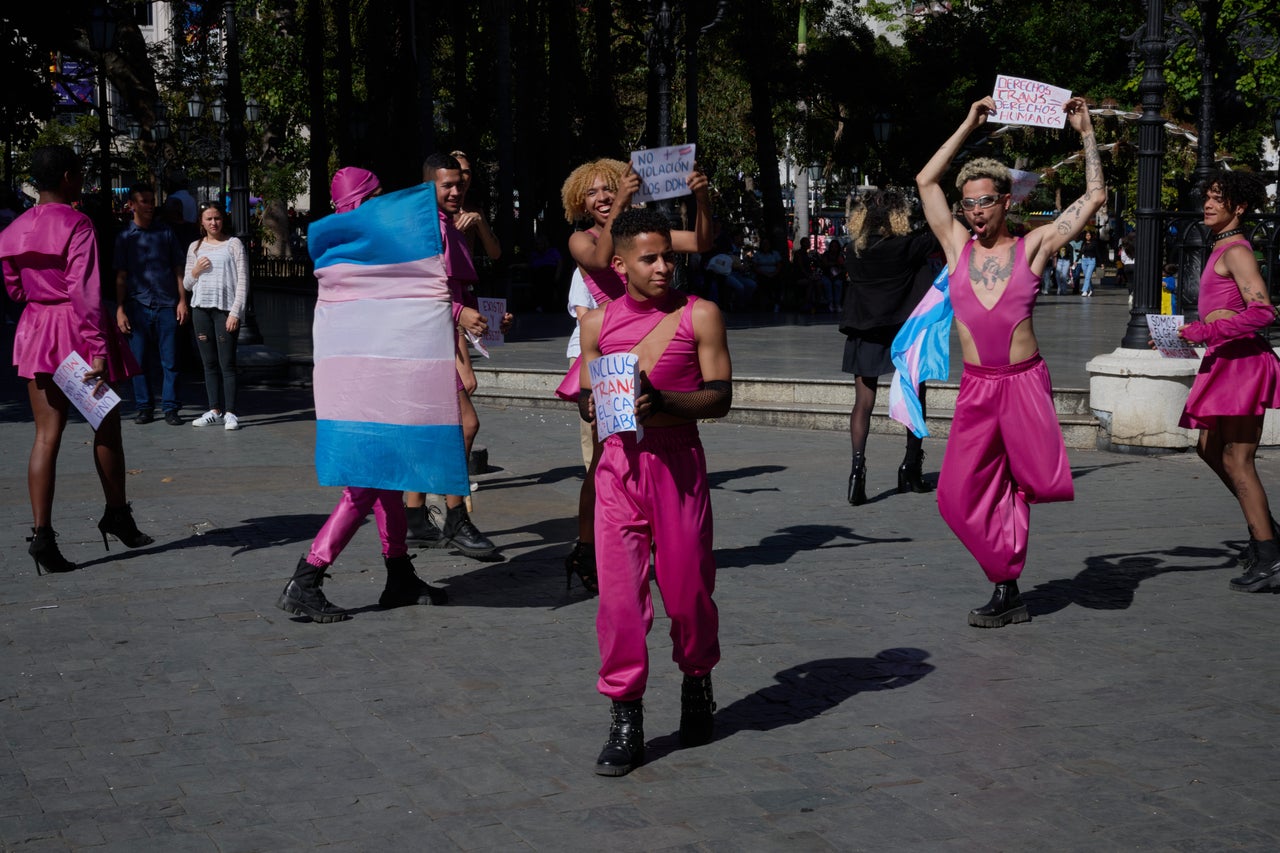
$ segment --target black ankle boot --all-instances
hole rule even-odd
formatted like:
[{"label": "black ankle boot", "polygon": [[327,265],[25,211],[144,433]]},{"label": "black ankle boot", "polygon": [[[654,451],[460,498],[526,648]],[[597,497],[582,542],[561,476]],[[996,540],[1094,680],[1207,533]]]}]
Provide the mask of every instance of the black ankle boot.
[{"label": "black ankle boot", "polygon": [[598,775],[611,776],[622,776],[644,763],[645,749],[642,699],[624,702],[613,701],[611,711],[611,723],[608,740],[597,760],[595,771]]},{"label": "black ankle boot", "polygon": [[493,555],[497,549],[493,542],[483,535],[471,521],[464,504],[448,508],[441,540],[447,545],[457,549],[467,556],[483,558]]},{"label": "black ankle boot", "polygon": [[443,542],[440,528],[433,519],[430,505],[425,505],[421,507],[406,507],[407,534],[406,539],[407,544],[423,547],[437,547]]},{"label": "black ankle boot", "polygon": [[56,542],[57,533],[50,526],[32,527],[33,535],[25,540],[31,543],[28,550],[34,561],[39,576],[44,571],[51,573],[58,573],[74,571],[77,567],[74,563],[64,558],[59,549]]},{"label": "black ankle boot", "polygon": [[1229,587],[1232,591],[1243,592],[1259,592],[1274,587],[1280,587],[1280,547],[1275,540],[1252,541],[1254,560],[1243,575],[1229,581]]},{"label": "black ankle boot", "polygon": [[330,623],[350,619],[349,613],[328,601],[321,588],[325,572],[323,568],[310,564],[305,556],[300,559],[293,576],[276,602],[277,607],[289,613],[307,617],[318,623]]},{"label": "black ankle boot", "polygon": [[700,677],[694,677],[686,674],[683,678],[681,693],[681,711],[679,735],[679,741],[682,746],[689,747],[705,745],[711,741],[714,727],[713,712],[717,709],[714,701],[710,674]]},{"label": "black ankle boot", "polygon": [[848,502],[855,506],[865,504],[867,500],[866,491],[866,479],[865,458],[863,453],[855,453],[852,458],[852,464],[848,490]]},{"label": "black ankle boot", "polygon": [[565,561],[566,581],[566,592],[570,589],[572,577],[576,574],[586,591],[593,594],[598,592],[598,582],[595,556],[594,543],[577,541]]},{"label": "black ankle boot", "polygon": [[102,535],[105,549],[109,550],[107,534],[115,535],[126,547],[133,548],[141,547],[153,543],[154,539],[150,536],[139,531],[133,519],[130,504],[117,507],[107,506],[102,517],[97,526]]},{"label": "black ankle boot", "polygon": [[922,467],[924,454],[921,450],[913,457],[909,451],[898,470],[898,493],[928,493],[933,490],[933,486],[923,480]]},{"label": "black ankle boot", "polygon": [[417,576],[412,563],[412,556],[384,557],[387,574],[386,585],[379,599],[379,606],[387,608],[416,605],[443,605],[448,603],[448,594],[444,589],[432,586],[423,581]]},{"label": "black ankle boot", "polygon": [[1011,623],[1021,623],[1030,621],[1030,616],[1026,606],[1021,599],[1016,581],[996,583],[992,598],[985,606],[972,610],[968,617],[968,624],[975,627],[990,628],[1002,627]]}]

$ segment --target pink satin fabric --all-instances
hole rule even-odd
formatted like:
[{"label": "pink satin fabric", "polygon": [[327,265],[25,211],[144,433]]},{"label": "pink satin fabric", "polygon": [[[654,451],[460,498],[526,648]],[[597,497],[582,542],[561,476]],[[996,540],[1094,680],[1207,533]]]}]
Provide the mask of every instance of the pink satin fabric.
[{"label": "pink satin fabric", "polygon": [[326,567],[335,562],[369,513],[373,512],[382,544],[383,557],[400,557],[406,554],[407,521],[401,491],[355,487],[346,487],[339,502],[313,541],[307,560],[312,565]]},{"label": "pink satin fabric", "polygon": [[337,214],[347,212],[359,206],[364,199],[380,189],[380,182],[372,172],[356,167],[344,167],[335,173],[331,182],[331,194]]}]

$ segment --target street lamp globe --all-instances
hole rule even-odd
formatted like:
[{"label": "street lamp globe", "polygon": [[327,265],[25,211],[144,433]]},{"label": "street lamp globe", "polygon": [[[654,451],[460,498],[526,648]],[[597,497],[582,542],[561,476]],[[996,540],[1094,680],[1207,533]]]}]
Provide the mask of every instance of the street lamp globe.
[{"label": "street lamp globe", "polygon": [[261,117],[261,106],[255,97],[249,96],[246,101],[246,120],[251,123],[257,123]]},{"label": "street lamp globe", "polygon": [[200,92],[196,91],[190,97],[187,102],[187,108],[188,116],[194,120],[199,120],[203,114],[205,107],[205,102],[203,97]]},{"label": "street lamp globe", "polygon": [[211,107],[212,116],[215,122],[220,125],[224,123],[226,116],[225,105],[222,97],[218,96],[214,100]]},{"label": "street lamp globe", "polygon": [[116,23],[109,7],[105,4],[98,4],[93,8],[87,34],[91,51],[100,55],[114,46],[116,35]]},{"label": "street lamp globe", "polygon": [[892,134],[892,119],[891,115],[885,112],[881,112],[874,118],[872,129],[874,138],[877,144],[882,145],[888,142]]}]

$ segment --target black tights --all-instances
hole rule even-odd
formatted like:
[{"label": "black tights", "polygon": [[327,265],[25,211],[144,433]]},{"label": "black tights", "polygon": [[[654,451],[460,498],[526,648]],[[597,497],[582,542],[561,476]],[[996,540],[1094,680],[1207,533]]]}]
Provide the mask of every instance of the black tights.
[{"label": "black tights", "polygon": [[[870,424],[871,415],[876,401],[878,377],[855,376],[855,401],[850,414],[849,429],[853,458],[859,458],[864,455]],[[907,430],[906,460],[914,460],[920,457],[922,440]],[[922,412],[925,413],[925,397],[923,383],[918,390]]]}]

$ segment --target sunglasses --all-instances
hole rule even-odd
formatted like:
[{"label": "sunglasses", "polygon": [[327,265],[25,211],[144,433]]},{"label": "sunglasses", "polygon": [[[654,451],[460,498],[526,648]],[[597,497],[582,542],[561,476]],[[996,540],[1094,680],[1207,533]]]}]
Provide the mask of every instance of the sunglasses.
[{"label": "sunglasses", "polygon": [[998,202],[1005,194],[999,194],[997,195],[984,195],[977,198],[962,198],[960,203],[963,209],[967,210],[982,209],[988,209]]}]

